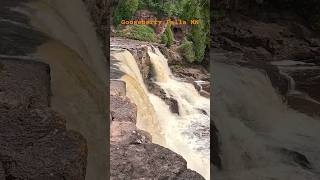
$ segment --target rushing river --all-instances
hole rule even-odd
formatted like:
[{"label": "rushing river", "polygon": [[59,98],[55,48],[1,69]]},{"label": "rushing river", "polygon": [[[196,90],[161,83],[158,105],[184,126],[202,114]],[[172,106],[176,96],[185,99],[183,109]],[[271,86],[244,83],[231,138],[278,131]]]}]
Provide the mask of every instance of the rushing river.
[{"label": "rushing river", "polygon": [[214,87],[214,114],[213,118],[220,134],[221,148],[221,154],[223,169],[214,171],[213,176],[218,180],[315,180],[320,179],[320,122],[318,117],[311,117],[295,111],[287,106],[282,100],[273,87],[268,77],[258,70],[251,69],[235,65],[227,64],[216,62],[213,69],[215,86]]},{"label": "rushing river", "polygon": [[112,50],[112,56],[116,59],[113,63],[117,64],[118,68],[125,74],[121,77],[127,84],[127,94],[132,101],[137,104],[138,110],[137,127],[152,134],[153,142],[168,148],[181,155],[187,160],[188,168],[196,171],[209,180],[210,178],[210,128],[210,100],[199,95],[199,94],[192,84],[183,82],[173,76],[168,65],[167,60],[161,53],[158,48],[150,46],[148,52],[153,68],[155,76],[153,77],[154,81],[165,91],[167,96],[177,100],[179,108],[179,115],[175,114],[171,112],[168,105],[160,98],[150,93],[147,89],[144,83],[136,61],[130,52],[126,50]]}]

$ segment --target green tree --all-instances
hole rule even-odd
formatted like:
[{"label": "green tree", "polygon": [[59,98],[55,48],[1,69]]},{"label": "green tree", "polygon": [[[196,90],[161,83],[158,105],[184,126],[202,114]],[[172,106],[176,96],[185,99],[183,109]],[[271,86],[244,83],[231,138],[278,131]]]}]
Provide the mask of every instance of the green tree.
[{"label": "green tree", "polygon": [[190,13],[185,13],[184,18],[189,20],[194,19],[199,19],[200,21],[201,22],[197,25],[193,25],[190,32],[189,37],[189,38],[193,43],[194,50],[195,54],[195,59],[197,62],[201,62],[204,58],[205,52],[206,47],[209,45],[210,37],[210,22],[209,5],[208,0],[196,0],[192,1],[187,1],[184,7],[184,12],[188,12]]},{"label": "green tree", "polygon": [[134,14],[137,10],[139,6],[139,0],[120,0],[114,12],[113,17],[113,22],[115,25],[119,25],[122,19],[123,20],[127,20],[131,19]]},{"label": "green tree", "polygon": [[167,24],[164,34],[166,37],[167,42],[166,45],[167,47],[171,47],[171,46],[174,42],[174,36],[172,31],[171,26],[170,24]]}]

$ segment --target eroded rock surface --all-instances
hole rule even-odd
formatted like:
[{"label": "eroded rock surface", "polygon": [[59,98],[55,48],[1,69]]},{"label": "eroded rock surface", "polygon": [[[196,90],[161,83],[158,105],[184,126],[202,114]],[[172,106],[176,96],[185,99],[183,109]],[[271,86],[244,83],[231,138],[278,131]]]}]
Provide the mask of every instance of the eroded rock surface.
[{"label": "eroded rock surface", "polygon": [[0,165],[0,175],[6,179],[63,179],[78,180],[85,179],[87,151],[86,140],[77,132],[66,130],[66,120],[57,113],[50,109],[50,71],[48,65],[25,59],[0,58],[0,119],[1,123],[0,130]]}]

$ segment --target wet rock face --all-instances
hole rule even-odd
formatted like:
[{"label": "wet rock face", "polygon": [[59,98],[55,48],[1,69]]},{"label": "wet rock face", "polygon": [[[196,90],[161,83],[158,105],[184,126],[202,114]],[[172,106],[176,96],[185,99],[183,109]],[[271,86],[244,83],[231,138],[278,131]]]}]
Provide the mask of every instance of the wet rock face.
[{"label": "wet rock face", "polygon": [[179,115],[179,108],[178,101],[171,97],[167,97],[167,96],[165,92],[159,85],[155,83],[150,81],[149,84],[148,88],[149,92],[150,92],[156,95],[162,99],[169,107],[172,113],[175,113]]},{"label": "wet rock face", "polygon": [[0,58],[1,67],[0,72],[0,119],[1,123],[0,130],[0,165],[0,178],[2,175],[6,179],[64,179],[77,180],[85,179],[87,151],[86,140],[78,133],[66,130],[66,121],[58,114],[49,108],[50,80],[50,73],[48,65],[25,59],[8,59]]},{"label": "wet rock face", "polygon": [[176,65],[180,65],[185,63],[185,62],[182,57],[178,52],[178,50],[173,47],[172,46],[173,50],[171,49],[166,48],[168,47],[163,46],[159,46],[159,49],[164,56],[168,59],[168,64],[169,66]]},{"label": "wet rock face", "polygon": [[148,133],[138,129],[136,126],[137,114],[137,108],[135,104],[131,103],[130,99],[125,96],[126,95],[118,92],[125,92],[126,85],[124,81],[118,80],[117,79],[117,83],[110,83],[110,115],[111,115],[110,119],[111,123],[110,134],[110,145],[123,144],[132,144],[151,143],[151,135]]},{"label": "wet rock face", "polygon": [[136,61],[141,73],[143,79],[145,84],[148,85],[149,83],[149,77],[151,76],[152,70],[152,65],[149,57],[148,52],[147,46],[138,46],[138,47],[130,49],[129,51],[133,54],[134,58],[138,61]]}]

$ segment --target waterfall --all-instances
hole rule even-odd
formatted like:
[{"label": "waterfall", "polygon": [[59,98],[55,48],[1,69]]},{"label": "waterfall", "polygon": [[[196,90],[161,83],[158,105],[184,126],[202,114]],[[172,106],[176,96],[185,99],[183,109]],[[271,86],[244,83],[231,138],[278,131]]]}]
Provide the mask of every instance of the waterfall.
[{"label": "waterfall", "polygon": [[[276,92],[267,76],[258,70],[250,69],[235,65],[226,64],[216,62],[213,69],[215,86],[214,98],[215,105],[213,118],[219,131],[221,144],[221,154],[223,170],[215,170],[214,175],[217,179],[226,180],[254,180],[258,179],[265,180],[269,179],[282,180],[291,180],[293,179],[310,180],[320,179],[320,135],[319,137],[320,123],[319,118],[315,117],[310,117],[306,115],[295,111],[287,107]],[[303,167],[307,161],[309,161],[311,167]],[[299,155],[304,155],[307,160],[303,158],[299,159]]]},{"label": "waterfall", "polygon": [[106,93],[107,71],[106,60],[103,54],[102,46],[97,37],[95,29],[85,6],[81,0],[32,0],[19,7],[12,9],[28,16],[30,20],[30,25],[36,30],[47,36],[48,40],[43,44],[37,48],[37,51],[30,55],[50,65],[51,72],[51,88],[52,92],[51,103],[51,107],[65,118],[67,123],[67,128],[79,132],[87,139],[88,151],[86,179],[104,179],[106,176],[106,171],[107,147],[105,147],[107,134],[106,109]]},{"label": "waterfall", "polygon": [[[183,82],[176,79],[172,74],[168,65],[167,60],[161,53],[158,48],[149,48],[149,54],[155,73],[155,81],[166,93],[168,97],[172,97],[177,100],[179,107],[179,116],[171,113],[168,106],[165,105],[164,102],[157,99],[152,98],[152,102],[155,107],[163,107],[156,110],[161,127],[164,131],[166,141],[169,148],[183,156],[188,161],[188,168],[195,170],[205,177],[206,179],[210,179],[210,151],[209,153],[210,145],[210,103],[209,99],[201,96],[199,94],[192,84]],[[205,115],[201,110],[206,111]],[[168,116],[164,116],[164,114],[168,114]]]},{"label": "waterfall", "polygon": [[165,146],[163,136],[160,134],[162,133],[157,120],[154,108],[150,101],[149,96],[151,96],[146,87],[144,83],[143,79],[136,61],[133,56],[129,51],[125,50],[116,50],[112,49],[111,56],[117,60],[117,62],[111,62],[112,64],[116,64],[121,72],[126,73],[120,78],[126,82],[126,89],[127,95],[133,102],[133,103],[137,105],[137,127],[150,133],[152,137],[153,142],[161,145]]},{"label": "waterfall", "polygon": [[127,85],[128,96],[133,102],[137,104],[138,110],[138,115],[137,122],[138,128],[148,131],[154,138],[154,132],[156,136],[161,136],[162,141],[154,142],[168,148],[177,153],[187,160],[188,168],[196,171],[209,180],[210,178],[210,154],[209,150],[210,146],[209,140],[210,134],[209,132],[210,122],[209,118],[210,114],[210,106],[209,99],[200,96],[192,84],[182,82],[176,79],[172,74],[168,66],[167,59],[160,53],[159,48],[149,47],[148,54],[152,63],[155,74],[155,81],[166,93],[170,97],[176,99],[179,105],[179,115],[172,113],[168,105],[159,97],[149,93],[144,83],[139,69],[134,58],[128,50],[113,50],[111,54],[115,59],[113,63],[117,64],[120,71],[125,72],[120,78],[126,81]]}]

